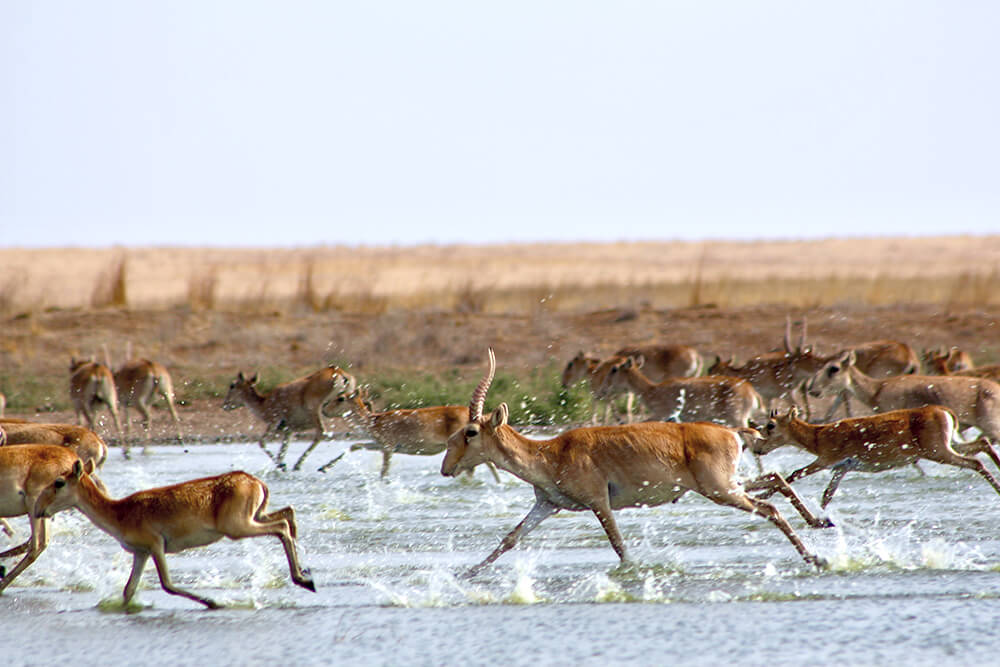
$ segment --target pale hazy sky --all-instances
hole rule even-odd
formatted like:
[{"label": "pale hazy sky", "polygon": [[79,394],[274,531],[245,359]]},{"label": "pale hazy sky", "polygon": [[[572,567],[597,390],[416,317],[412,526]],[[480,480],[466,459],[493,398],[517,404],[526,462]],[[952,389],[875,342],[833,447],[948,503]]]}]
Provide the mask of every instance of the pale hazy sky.
[{"label": "pale hazy sky", "polygon": [[840,1],[836,2],[588,1],[180,2],[0,1],[0,245],[130,244],[294,245],[557,240],[767,238],[1000,232],[1000,2]]}]

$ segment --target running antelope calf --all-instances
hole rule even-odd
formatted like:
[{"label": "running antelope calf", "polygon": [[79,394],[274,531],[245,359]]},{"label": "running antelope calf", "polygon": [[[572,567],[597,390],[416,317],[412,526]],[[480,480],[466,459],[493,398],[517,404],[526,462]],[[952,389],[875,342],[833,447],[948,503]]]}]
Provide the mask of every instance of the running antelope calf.
[{"label": "running antelope calf", "polygon": [[572,429],[548,440],[527,439],[508,425],[508,408],[504,402],[490,414],[483,414],[484,402],[495,372],[493,349],[489,350],[489,370],[473,393],[469,408],[469,423],[450,437],[441,470],[444,476],[454,476],[488,460],[534,486],[536,502],[526,516],[488,557],[469,571],[470,575],[490,564],[548,517],[562,510],[594,512],[619,558],[627,562],[626,548],[612,511],[627,507],[653,506],[671,502],[691,490],[717,503],[766,517],[783,532],[801,556],[809,563],[820,567],[824,561],[810,553],[784,518],[773,505],[748,495],[746,491],[775,488],[786,494],[811,526],[819,527],[831,524],[812,516],[781,477],[773,473],[742,488],[736,477],[736,467],[743,444],[741,431],[710,423],[685,424],[652,422],[624,425]]},{"label": "running antelope calf", "polygon": [[892,410],[938,405],[948,408],[955,414],[960,424],[978,428],[992,443],[1000,439],[1000,384],[986,379],[973,377],[905,375],[881,379],[870,377],[857,368],[855,352],[851,351],[838,355],[817,372],[805,385],[811,395],[818,396],[846,391],[876,412],[887,412]]},{"label": "running antelope calf", "polygon": [[[949,409],[935,405],[923,407],[888,411],[869,416],[841,420],[830,424],[812,425],[798,418],[798,410],[793,406],[785,415],[773,411],[767,424],[759,429],[765,439],[749,444],[754,453],[764,455],[784,445],[793,445],[816,456],[816,460],[786,476],[787,483],[832,467],[833,475],[823,494],[821,506],[825,509],[848,471],[879,472],[912,464],[922,459],[973,470],[985,478],[1000,495],[1000,484],[978,459],[969,454],[986,453],[999,468],[1000,458],[985,438],[953,447],[952,443],[958,424],[955,414]],[[771,491],[757,497],[767,497]]]},{"label": "running antelope calf", "polygon": [[118,398],[112,373],[106,365],[89,359],[80,359],[72,358],[70,366],[70,397],[76,414],[77,424],[81,423],[81,414],[86,418],[89,428],[96,431],[95,416],[97,408],[102,404],[106,406],[111,416],[126,458],[130,457],[128,442],[123,433],[118,412]]},{"label": "running antelope calf", "polygon": [[121,499],[111,499],[93,477],[93,465],[76,461],[69,472],[54,479],[43,489],[35,504],[33,516],[41,520],[67,508],[77,508],[96,526],[116,539],[133,557],[132,570],[123,592],[124,603],[128,604],[135,595],[144,567],[152,556],[163,591],[187,598],[214,610],[220,607],[216,602],[180,588],[172,583],[166,563],[166,554],[211,544],[227,537],[233,540],[270,535],[279,538],[284,549],[293,582],[315,593],[315,585],[308,571],[301,568],[295,546],[297,531],[293,508],[288,507],[266,513],[269,491],[264,483],[248,473],[237,471],[137,492]]},{"label": "running antelope calf", "polygon": [[133,405],[140,413],[146,440],[150,440],[151,416],[150,407],[157,393],[164,399],[176,429],[178,441],[182,440],[180,429],[180,421],[176,410],[174,392],[171,376],[165,367],[157,362],[146,359],[133,359],[123,363],[113,374],[116,391],[121,403],[126,435],[132,430],[128,410]]},{"label": "running antelope calf", "polygon": [[[396,409],[380,412],[371,411],[365,391],[359,390],[351,397],[341,396],[334,405],[351,427],[364,431],[374,440],[374,447],[367,447],[363,444],[352,446],[352,450],[364,448],[375,448],[382,452],[383,460],[380,474],[383,479],[388,475],[391,456],[395,453],[414,455],[437,455],[445,450],[448,438],[451,434],[467,425],[469,414],[467,406],[437,406],[409,409]],[[487,463],[496,481],[500,481],[495,468],[491,463]],[[319,469],[325,472],[339,457]]]},{"label": "running antelope calf", "polygon": [[34,512],[37,500],[52,482],[72,473],[74,466],[80,463],[79,459],[70,448],[54,445],[13,445],[0,447],[0,517],[12,518],[25,515],[29,517],[31,536],[26,542],[0,553],[0,558],[7,558],[22,554],[26,554],[8,574],[0,566],[0,592],[7,588],[21,573],[31,565],[46,548],[48,541],[48,521]]},{"label": "running antelope calf", "polygon": [[[279,385],[265,395],[256,388],[258,374],[246,378],[241,371],[231,384],[222,406],[226,411],[245,406],[267,426],[259,441],[259,446],[278,467],[283,468],[290,437],[293,432],[314,431],[313,440],[294,465],[294,470],[299,470],[308,456],[322,439],[325,430],[322,411],[324,405],[339,395],[353,393],[356,389],[356,381],[352,376],[336,366],[329,366],[301,378]],[[282,444],[277,455],[272,454],[266,447],[266,440],[280,433],[282,437]]]}]

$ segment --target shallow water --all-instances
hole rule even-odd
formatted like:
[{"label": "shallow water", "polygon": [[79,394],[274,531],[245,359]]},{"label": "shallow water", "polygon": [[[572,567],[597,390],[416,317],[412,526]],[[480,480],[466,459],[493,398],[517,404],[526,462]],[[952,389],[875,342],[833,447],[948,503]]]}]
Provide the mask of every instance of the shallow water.
[{"label": "shallow water", "polygon": [[[1000,500],[985,481],[973,473],[925,463],[926,478],[911,468],[878,475],[848,474],[828,511],[837,528],[810,530],[783,498],[774,501],[810,548],[833,563],[829,571],[817,572],[805,564],[780,532],[768,522],[690,494],[671,506],[619,511],[616,517],[637,566],[621,567],[593,514],[563,513],[546,521],[519,546],[471,580],[459,575],[488,554],[534,502],[531,487],[504,472],[499,486],[483,468],[473,480],[450,480],[439,475],[440,457],[395,457],[389,483],[378,480],[379,454],[363,451],[349,453],[329,472],[272,473],[255,445],[198,445],[189,448],[162,446],[127,463],[115,451],[102,476],[114,495],[239,468],[260,476],[269,484],[272,508],[293,504],[298,514],[300,557],[316,578],[317,594],[292,585],[280,544],[273,537],[221,543],[167,557],[175,583],[228,605],[214,612],[160,590],[152,564],[147,569],[135,608],[126,613],[117,602],[132,562],[115,541],[73,511],[55,517],[49,550],[0,597],[3,664],[35,664],[65,657],[84,664],[125,662],[243,664],[250,662],[372,664],[506,663],[510,664],[705,663],[732,661],[754,664],[827,663],[979,663],[996,661],[1000,640],[992,630],[1000,614],[1000,547],[995,528]],[[809,460],[804,455],[782,450],[766,458],[768,467],[787,472]],[[814,510],[829,475],[822,473],[795,486]],[[314,454],[313,469],[350,445],[339,441]],[[27,520],[13,520],[24,539]],[[291,461],[305,445],[294,444]]]}]

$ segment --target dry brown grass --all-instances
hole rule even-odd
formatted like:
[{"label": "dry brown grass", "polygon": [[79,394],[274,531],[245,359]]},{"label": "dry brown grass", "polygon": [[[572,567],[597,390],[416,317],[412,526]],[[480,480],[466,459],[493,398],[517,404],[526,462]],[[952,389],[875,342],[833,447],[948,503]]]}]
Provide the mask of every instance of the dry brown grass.
[{"label": "dry brown grass", "polygon": [[186,306],[196,310],[237,309],[260,313],[292,308],[376,315],[393,311],[449,311],[469,313],[533,313],[590,311],[608,307],[659,308],[701,306],[737,307],[766,303],[803,307],[835,305],[879,305],[914,302],[960,305],[990,304],[1000,302],[1000,236],[854,240],[673,243],[551,244],[492,246],[424,246],[409,248],[324,247],[293,249],[132,248],[128,249],[0,249],[3,265],[19,280],[6,282],[0,292],[0,312],[7,314],[51,308],[120,307],[151,309]]}]

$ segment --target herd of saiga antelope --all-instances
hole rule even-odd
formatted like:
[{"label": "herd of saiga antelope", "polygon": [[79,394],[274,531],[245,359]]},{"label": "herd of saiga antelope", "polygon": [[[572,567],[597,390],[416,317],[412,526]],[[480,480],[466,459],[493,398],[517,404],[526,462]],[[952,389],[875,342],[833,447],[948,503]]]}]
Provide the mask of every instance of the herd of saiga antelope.
[{"label": "herd of saiga antelope", "polygon": [[[793,347],[787,322],[783,351],[756,356],[740,367],[717,358],[704,377],[702,356],[693,348],[678,345],[625,348],[604,361],[581,353],[569,362],[562,376],[564,386],[586,379],[600,401],[628,392],[629,424],[574,428],[545,441],[526,438],[509,425],[506,402],[487,414],[483,406],[496,369],[491,348],[488,371],[473,393],[469,406],[446,406],[374,412],[352,375],[333,365],[262,394],[242,371],[231,384],[223,408],[247,407],[268,426],[258,444],[281,469],[291,433],[314,429],[314,438],[293,468],[299,469],[324,435],[323,416],[338,414],[375,441],[358,445],[383,451],[382,477],[387,475],[391,453],[434,454],[446,451],[440,470],[445,477],[473,471],[479,463],[502,468],[534,486],[536,502],[527,515],[469,575],[492,563],[546,518],[562,510],[594,512],[623,563],[628,556],[612,510],[666,504],[692,490],[717,503],[760,515],[779,527],[806,562],[822,568],[824,561],[809,551],[775,507],[764,500],[777,492],[785,495],[811,528],[833,525],[810,512],[788,483],[828,468],[834,472],[821,500],[824,509],[848,471],[877,472],[926,460],[976,470],[1000,493],[1000,484],[974,455],[984,452],[1000,467],[992,442],[1000,436],[1000,366],[974,368],[968,355],[956,349],[924,352],[925,374],[919,374],[920,360],[910,345],[893,341],[866,342],[824,358],[805,345],[805,331]],[[31,423],[15,419],[1,419],[0,482],[0,517],[29,516],[31,539],[0,556],[26,555],[0,582],[0,592],[35,560],[47,544],[47,518],[74,506],[133,555],[133,568],[124,590],[125,604],[133,598],[147,560],[152,556],[163,590],[216,608],[214,601],[176,587],[170,578],[164,555],[230,538],[272,535],[281,539],[294,583],[315,591],[310,572],[300,566],[295,546],[297,528],[292,507],[267,512],[268,489],[259,479],[240,471],[142,491],[115,501],[95,472],[107,458],[107,446],[94,431],[94,409],[107,406],[128,458],[128,439],[122,431],[118,407],[139,409],[148,435],[153,394],[162,394],[177,424],[170,376],[160,364],[146,360],[129,361],[113,375],[106,364],[73,360],[69,390],[79,421],[82,414],[91,426]],[[760,456],[788,443],[815,455],[815,460],[786,477],[772,471],[746,483],[737,479],[737,464],[744,447]],[[810,423],[808,397],[837,396],[823,424]],[[793,402],[785,414],[772,409],[763,427],[751,421],[776,400]],[[648,421],[631,423],[632,393],[644,404]],[[871,416],[850,417],[848,395],[872,409]],[[957,437],[963,427],[976,427],[982,436],[966,443]],[[283,440],[276,455],[267,450],[266,442],[280,434]],[[841,403],[848,418],[829,422]],[[802,420],[793,401],[799,396],[807,415]]]}]

